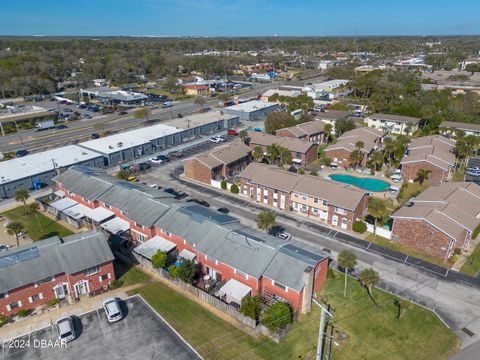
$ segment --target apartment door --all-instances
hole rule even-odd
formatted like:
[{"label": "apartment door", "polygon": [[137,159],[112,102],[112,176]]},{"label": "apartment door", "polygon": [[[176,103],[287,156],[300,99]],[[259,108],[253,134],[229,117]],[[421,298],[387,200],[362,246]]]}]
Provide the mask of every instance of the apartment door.
[{"label": "apartment door", "polygon": [[58,285],[54,287],[54,290],[56,298],[62,300],[60,299],[64,299],[68,293],[68,288],[66,284],[58,284]]},{"label": "apartment door", "polygon": [[334,226],[338,226],[338,217],[337,215],[333,215],[332,220],[332,225]]},{"label": "apartment door", "polygon": [[320,210],[319,213],[321,219],[326,220],[328,219],[328,212],[323,210]]},{"label": "apartment door", "polygon": [[347,226],[348,222],[347,218],[342,218],[341,224],[341,228],[343,229],[347,229]]},{"label": "apartment door", "polygon": [[285,209],[285,195],[283,194],[281,194],[280,199],[280,207],[281,209]]},{"label": "apartment door", "polygon": [[88,294],[89,291],[88,286],[88,281],[82,281],[76,284],[75,285],[75,289],[78,296],[80,296]]}]

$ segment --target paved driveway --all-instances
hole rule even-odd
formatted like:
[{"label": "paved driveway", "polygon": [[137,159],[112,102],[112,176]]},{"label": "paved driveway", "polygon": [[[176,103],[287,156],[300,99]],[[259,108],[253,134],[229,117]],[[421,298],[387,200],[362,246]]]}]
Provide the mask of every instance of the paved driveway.
[{"label": "paved driveway", "polygon": [[189,345],[139,297],[135,296],[121,303],[125,317],[120,321],[112,324],[108,323],[103,308],[83,315],[75,319],[75,327],[78,334],[77,340],[67,343],[66,347],[55,346],[57,335],[55,325],[13,340],[12,348],[6,348],[8,344],[4,344],[0,359],[76,359],[92,360],[117,359],[133,359],[137,360],[150,359],[177,359],[182,360],[201,359]]}]

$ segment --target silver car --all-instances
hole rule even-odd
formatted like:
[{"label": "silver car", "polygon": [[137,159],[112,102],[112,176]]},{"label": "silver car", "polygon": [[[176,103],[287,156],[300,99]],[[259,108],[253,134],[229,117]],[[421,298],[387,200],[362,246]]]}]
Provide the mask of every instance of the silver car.
[{"label": "silver car", "polygon": [[107,320],[112,323],[121,320],[123,316],[120,306],[119,302],[117,299],[113,298],[108,298],[110,299],[105,300],[103,304],[104,309],[107,317]]},{"label": "silver car", "polygon": [[74,331],[73,321],[72,317],[65,317],[67,318],[62,318],[57,321],[57,326],[59,337],[59,339],[68,342],[73,340],[76,338],[75,329]]}]

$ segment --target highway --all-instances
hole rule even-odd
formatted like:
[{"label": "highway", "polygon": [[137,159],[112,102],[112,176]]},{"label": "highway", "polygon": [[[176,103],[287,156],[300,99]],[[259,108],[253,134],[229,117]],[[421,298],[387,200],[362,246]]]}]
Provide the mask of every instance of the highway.
[{"label": "highway", "polygon": [[[54,129],[37,132],[33,130],[28,130],[0,137],[0,151],[4,153],[20,149],[24,149],[34,152],[40,151],[69,144],[73,144],[90,139],[91,133],[101,133],[106,131],[115,132],[123,131],[146,125],[147,119],[137,119],[131,114],[120,116],[117,114],[112,114],[94,118],[68,122],[68,128],[64,129]],[[178,113],[185,115],[191,114],[200,111],[200,106],[194,103],[192,99],[187,101],[174,103],[174,107],[168,108],[153,109],[150,119],[156,122],[162,122],[176,117]],[[268,83],[266,84],[259,84],[238,93],[241,97],[255,96],[264,92],[265,90],[279,86],[279,83]],[[208,101],[205,106],[211,107],[217,105],[219,100],[215,98]]]}]

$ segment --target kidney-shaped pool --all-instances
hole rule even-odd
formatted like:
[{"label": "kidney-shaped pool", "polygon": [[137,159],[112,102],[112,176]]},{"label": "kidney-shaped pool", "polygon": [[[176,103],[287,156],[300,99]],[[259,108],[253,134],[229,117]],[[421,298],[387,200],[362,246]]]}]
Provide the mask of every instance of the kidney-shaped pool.
[{"label": "kidney-shaped pool", "polygon": [[352,185],[369,191],[378,192],[385,191],[390,188],[390,184],[384,181],[376,179],[368,178],[363,178],[350,175],[342,174],[335,174],[329,176],[332,180]]}]

